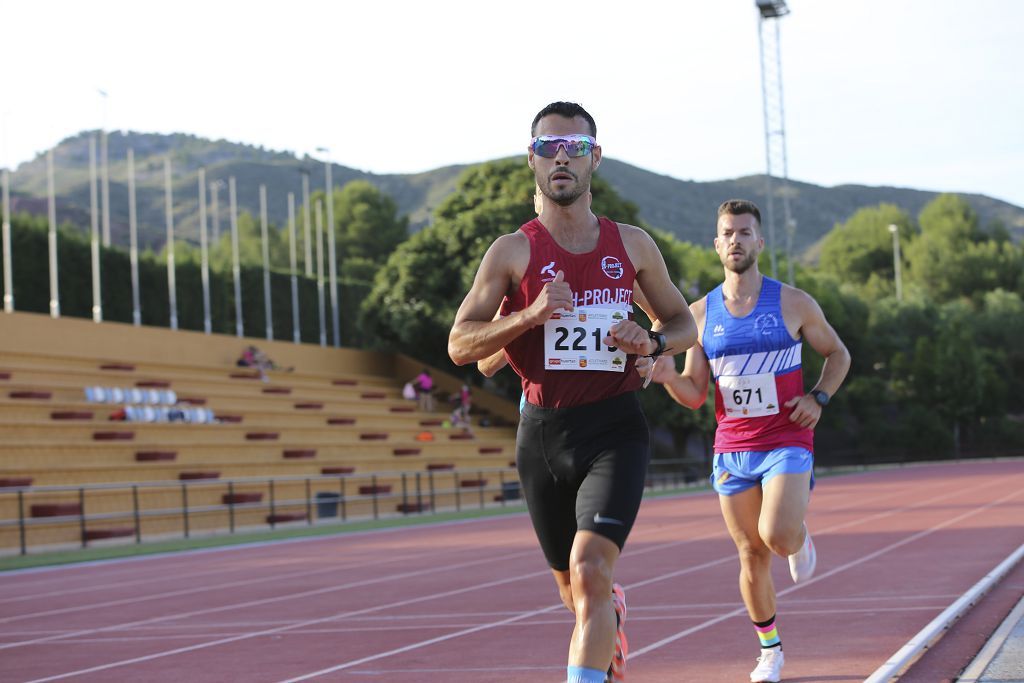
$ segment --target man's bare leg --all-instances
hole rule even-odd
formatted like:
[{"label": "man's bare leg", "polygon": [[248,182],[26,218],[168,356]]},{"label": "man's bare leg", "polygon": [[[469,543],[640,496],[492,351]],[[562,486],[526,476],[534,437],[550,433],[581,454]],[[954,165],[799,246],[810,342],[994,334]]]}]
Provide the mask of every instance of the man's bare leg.
[{"label": "man's bare leg", "polygon": [[568,665],[590,668],[604,671],[608,669],[614,653],[616,628],[616,618],[611,598],[614,565],[620,553],[616,544],[604,537],[589,531],[580,531],[576,534],[570,558],[569,580],[576,622],[569,650]]},{"label": "man's bare leg", "polygon": [[755,486],[740,493],[719,496],[720,504],[725,522],[738,551],[741,566],[739,584],[742,598],[752,622],[762,622],[774,616],[776,607],[774,587],[770,571],[771,561],[771,551],[762,539],[759,528],[763,497],[760,486]]}]

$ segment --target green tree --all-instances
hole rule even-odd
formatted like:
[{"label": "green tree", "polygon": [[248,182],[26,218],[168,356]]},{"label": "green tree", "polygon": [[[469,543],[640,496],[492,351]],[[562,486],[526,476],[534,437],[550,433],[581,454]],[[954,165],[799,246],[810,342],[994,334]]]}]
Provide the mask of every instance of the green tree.
[{"label": "green tree", "polygon": [[[239,213],[237,222],[240,266],[263,267],[261,226],[258,219],[248,212]],[[219,241],[210,245],[209,254],[210,268],[218,271],[230,273],[233,267],[233,251],[230,227],[226,230],[222,230]],[[287,270],[289,262],[287,237],[276,227],[271,224],[268,228],[268,248],[271,267]],[[199,250],[190,250],[184,255],[195,259]]]},{"label": "green tree", "polygon": [[859,209],[846,223],[837,226],[824,237],[819,268],[833,275],[840,281],[863,285],[879,283],[886,283],[889,295],[893,292],[894,264],[893,239],[888,226],[897,225],[902,245],[908,245],[916,233],[909,216],[900,208],[891,204],[881,204],[875,207]]},{"label": "green tree", "polygon": [[1020,247],[996,235],[993,239],[979,229],[977,216],[967,201],[955,195],[941,195],[923,208],[920,216],[921,234],[907,249],[910,281],[926,295],[940,302],[948,301],[960,296],[979,297],[997,288],[1012,290],[1018,288],[1024,275],[1024,253]]},{"label": "green tree", "polygon": [[[397,206],[394,200],[367,181],[351,181],[339,190],[335,190],[333,198],[336,241],[339,263],[351,258],[367,259],[381,264],[408,235],[408,218],[397,214]],[[323,198],[323,193],[317,192],[312,199]]]}]

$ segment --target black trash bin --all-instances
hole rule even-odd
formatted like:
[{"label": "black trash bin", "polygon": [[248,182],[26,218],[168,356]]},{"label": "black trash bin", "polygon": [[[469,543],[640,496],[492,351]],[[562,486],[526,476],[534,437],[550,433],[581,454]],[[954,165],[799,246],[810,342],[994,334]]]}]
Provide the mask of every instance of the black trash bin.
[{"label": "black trash bin", "polygon": [[337,517],[339,504],[341,497],[339,493],[333,492],[317,492],[315,496],[317,512],[319,518]]},{"label": "black trash bin", "polygon": [[520,485],[518,481],[511,481],[502,483],[502,499],[506,501],[517,500],[520,498]]}]

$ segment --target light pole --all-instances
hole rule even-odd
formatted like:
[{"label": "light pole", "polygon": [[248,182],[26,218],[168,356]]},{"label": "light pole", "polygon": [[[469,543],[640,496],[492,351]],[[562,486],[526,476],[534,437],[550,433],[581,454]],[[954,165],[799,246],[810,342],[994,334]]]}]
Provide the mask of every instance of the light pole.
[{"label": "light pole", "polygon": [[305,273],[307,277],[312,277],[314,273],[312,255],[311,228],[311,217],[310,194],[309,182],[310,170],[304,166],[301,170],[302,176],[304,235],[304,247]]},{"label": "light pole", "polygon": [[895,224],[891,224],[887,227],[892,236],[893,240],[894,264],[894,275],[897,301],[901,303],[902,299],[901,264],[899,234],[899,227]]},{"label": "light pole", "polygon": [[169,316],[170,329],[177,330],[178,326],[176,290],[175,243],[173,211],[172,176],[172,167],[170,158],[165,156],[164,161],[165,209],[166,237],[167,271],[170,318]]},{"label": "light pole", "polygon": [[210,183],[211,199],[212,203],[211,207],[212,225],[213,232],[212,235],[212,241],[213,245],[219,244],[220,238],[220,215],[218,203],[218,192],[220,188],[225,186],[225,182],[220,179]]},{"label": "light pole", "polygon": [[110,207],[109,190],[108,140],[106,128],[108,93],[102,89],[97,88],[97,92],[102,98],[102,114],[100,147],[102,226],[102,242],[104,247],[110,247],[111,241]]},{"label": "light pole", "polygon": [[99,224],[97,174],[96,162],[97,154],[97,141],[95,135],[91,135],[89,139],[90,181],[91,237],[92,289],[93,299],[93,305],[92,310],[94,322],[102,322],[102,310],[100,282],[100,254],[99,243],[100,233]]},{"label": "light pole", "polygon": [[[7,158],[3,158],[5,165],[0,174],[0,191],[2,206],[2,243],[4,278],[3,310],[8,313],[14,312],[14,301],[12,268],[10,210],[10,171],[6,164]],[[7,124],[9,113],[5,111],[2,117],[2,130],[0,134],[4,156],[8,154],[7,141]]]},{"label": "light pole", "polygon": [[52,148],[47,153],[48,218],[49,229],[48,234],[48,243],[50,290],[49,308],[51,317],[55,319],[60,317],[58,269],[57,234],[56,207],[54,172],[54,152]]},{"label": "light pole", "polygon": [[[766,220],[770,250],[772,277],[778,278],[776,254],[773,176],[780,182],[779,190],[783,207],[783,223],[787,231],[787,259],[792,260],[791,247],[795,222],[791,222],[790,195],[787,158],[779,25],[779,19],[790,12],[785,0],[754,0],[759,13],[759,41],[766,158],[767,162],[766,183]],[[789,284],[793,285],[792,270]]]},{"label": "light pole", "polygon": [[133,151],[130,147],[127,151],[128,182],[129,200],[129,247],[132,296],[133,324],[137,326],[141,325],[141,316],[140,293],[138,241],[137,212],[134,157]]},{"label": "light pole", "polygon": [[298,289],[296,238],[295,203],[294,193],[289,192],[287,196],[288,202],[288,219],[289,253],[293,322],[293,339],[296,344],[301,343]]},{"label": "light pole", "polygon": [[316,268],[318,303],[319,335],[320,347],[326,347],[326,340],[325,307],[324,292],[323,259],[323,216],[322,203],[318,200],[315,207],[316,229]]},{"label": "light pole", "polygon": [[337,265],[333,200],[332,168],[328,148],[320,147],[316,151],[322,152],[327,156],[325,163],[326,211],[326,229],[328,241],[328,260],[332,323],[333,345],[339,348],[340,342],[339,309],[337,281]]},{"label": "light pole", "polygon": [[237,213],[236,181],[233,175],[229,179],[229,194],[232,260],[232,270],[234,287],[236,334],[239,338],[244,336],[243,312],[242,307],[241,279]]},{"label": "light pole", "polygon": [[210,312],[209,269],[209,254],[206,197],[206,180],[205,167],[201,167],[198,172],[199,215],[200,225],[201,273],[204,319],[204,331],[207,335],[212,333],[212,327]]},{"label": "light pole", "polygon": [[265,306],[265,328],[267,341],[273,340],[273,321],[271,295],[271,285],[268,236],[267,195],[266,186],[261,184],[259,188],[261,235],[261,247],[263,266],[263,279]]}]

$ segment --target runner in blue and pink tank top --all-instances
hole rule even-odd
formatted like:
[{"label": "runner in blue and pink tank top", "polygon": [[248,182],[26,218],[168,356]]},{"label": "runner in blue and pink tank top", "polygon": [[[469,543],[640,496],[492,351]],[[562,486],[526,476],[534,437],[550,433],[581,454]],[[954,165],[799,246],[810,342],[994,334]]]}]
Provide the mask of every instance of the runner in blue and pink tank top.
[{"label": "runner in blue and pink tank top", "polygon": [[[846,375],[850,362],[849,353],[810,295],[760,274],[756,261],[764,246],[758,208],[749,201],[729,200],[719,207],[715,248],[726,272],[724,282],[691,306],[700,334],[699,343],[687,351],[683,373],[677,375],[673,363],[642,360],[637,369],[662,385],[677,402],[696,410],[707,397],[709,380],[713,378],[717,426],[711,482],[718,494],[725,521],[739,552],[742,596],[762,649],[757,666],[749,675],[752,682],[779,681],[784,660],[775,618],[775,593],[770,572],[772,553],[788,558],[791,576],[796,583],[808,580],[816,568],[816,550],[804,523],[813,477],[813,430],[825,406]],[[801,357],[804,340],[826,359],[819,382],[805,394]]]},{"label": "runner in blue and pink tank top", "polygon": [[791,336],[784,322],[781,304],[782,283],[764,276],[754,311],[742,317],[734,317],[725,306],[721,284],[707,295],[706,318],[701,342],[715,382],[715,408],[718,425],[714,445],[715,452],[766,451],[781,447],[794,446],[813,452],[813,431],[790,420],[793,409],[786,405],[791,399],[804,395],[801,355],[802,341]]}]

